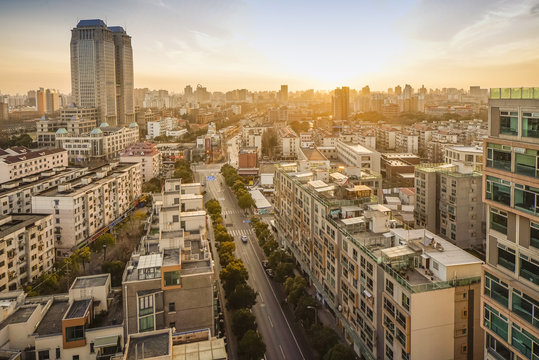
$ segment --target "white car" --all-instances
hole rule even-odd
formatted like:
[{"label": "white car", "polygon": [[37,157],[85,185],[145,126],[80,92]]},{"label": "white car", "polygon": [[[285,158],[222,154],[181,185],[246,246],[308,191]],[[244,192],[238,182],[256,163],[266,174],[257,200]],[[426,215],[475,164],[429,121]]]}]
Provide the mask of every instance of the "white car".
[{"label": "white car", "polygon": [[248,240],[247,236],[243,235],[241,236],[241,240],[243,243],[247,243],[247,239]]}]

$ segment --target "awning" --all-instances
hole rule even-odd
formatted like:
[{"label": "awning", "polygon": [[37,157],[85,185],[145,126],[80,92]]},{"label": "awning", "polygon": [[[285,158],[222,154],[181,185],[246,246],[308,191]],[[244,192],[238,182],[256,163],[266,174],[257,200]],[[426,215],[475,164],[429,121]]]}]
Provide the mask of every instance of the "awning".
[{"label": "awning", "polygon": [[372,296],[372,295],[369,291],[365,289],[363,292],[363,293],[367,298],[371,298]]},{"label": "awning", "polygon": [[116,346],[118,343],[119,335],[114,335],[112,336],[103,337],[99,338],[96,338],[94,342],[94,348],[99,348],[112,346]]},{"label": "awning", "polygon": [[429,259],[431,257],[426,254],[421,254],[421,258],[425,259]]}]

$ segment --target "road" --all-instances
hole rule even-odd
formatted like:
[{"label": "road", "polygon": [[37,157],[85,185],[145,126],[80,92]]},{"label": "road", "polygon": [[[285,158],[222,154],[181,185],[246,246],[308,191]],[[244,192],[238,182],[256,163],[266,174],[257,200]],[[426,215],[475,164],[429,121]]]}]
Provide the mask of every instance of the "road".
[{"label": "road", "polygon": [[[242,259],[249,273],[249,285],[255,289],[259,295],[256,304],[252,310],[257,319],[258,329],[267,347],[265,356],[266,360],[297,360],[306,359],[304,352],[300,347],[281,306],[261,263],[261,259],[255,248],[256,236],[248,223],[244,223],[248,218],[238,206],[233,194],[225,185],[221,186],[222,177],[219,173],[220,165],[207,165],[194,168],[199,179],[209,175],[214,175],[216,180],[206,182],[206,190],[209,196],[215,198],[220,202],[223,212],[223,217],[230,234],[234,236],[236,247],[236,256]],[[241,243],[241,235],[248,236],[248,244]]]}]

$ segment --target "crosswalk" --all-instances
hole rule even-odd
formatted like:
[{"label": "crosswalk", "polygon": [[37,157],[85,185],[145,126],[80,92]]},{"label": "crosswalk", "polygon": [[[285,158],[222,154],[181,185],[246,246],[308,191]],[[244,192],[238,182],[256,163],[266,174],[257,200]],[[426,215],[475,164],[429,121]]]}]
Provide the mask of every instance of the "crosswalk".
[{"label": "crosswalk", "polygon": [[233,236],[234,237],[239,237],[243,235],[247,236],[254,235],[254,231],[251,229],[227,229],[229,234]]},{"label": "crosswalk", "polygon": [[223,215],[236,214],[244,214],[244,211],[240,209],[234,209],[230,210],[223,210],[222,213]]}]

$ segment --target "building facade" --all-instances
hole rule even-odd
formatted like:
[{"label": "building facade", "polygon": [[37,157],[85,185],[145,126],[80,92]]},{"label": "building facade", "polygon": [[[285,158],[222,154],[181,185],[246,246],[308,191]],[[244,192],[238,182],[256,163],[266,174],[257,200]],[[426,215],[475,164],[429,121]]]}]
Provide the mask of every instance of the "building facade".
[{"label": "building facade", "polygon": [[120,155],[120,163],[140,163],[142,167],[143,182],[146,182],[160,175],[162,158],[161,160],[161,154],[154,143],[144,142],[140,143],[135,143],[127,147]]},{"label": "building facade", "polygon": [[41,174],[41,173],[56,169],[62,169],[68,166],[67,152],[62,149],[50,149],[31,151],[25,148],[19,149],[7,149],[5,156],[0,154],[0,183],[5,183],[14,180]]},{"label": "building facade", "polygon": [[510,89],[491,89],[489,103],[489,135],[484,144],[483,180],[484,186],[483,199],[487,206],[487,253],[483,276],[482,303],[483,328],[485,331],[486,359],[533,359],[539,357],[539,292],[539,179],[538,163],[539,145],[539,88],[512,88]]}]

